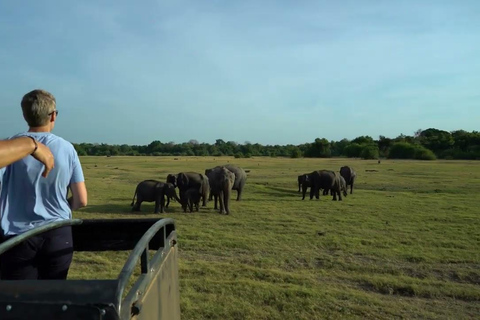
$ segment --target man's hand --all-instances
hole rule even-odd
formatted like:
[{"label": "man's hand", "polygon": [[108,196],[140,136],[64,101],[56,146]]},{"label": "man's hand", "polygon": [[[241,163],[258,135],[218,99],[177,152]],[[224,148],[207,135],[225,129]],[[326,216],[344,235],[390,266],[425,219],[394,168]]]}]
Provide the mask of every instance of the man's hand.
[{"label": "man's hand", "polygon": [[54,159],[53,155],[48,147],[47,147],[43,144],[37,141],[37,145],[38,147],[36,151],[32,154],[33,157],[39,161],[44,164],[45,168],[43,173],[42,174],[43,177],[47,177],[49,173],[54,167]]}]

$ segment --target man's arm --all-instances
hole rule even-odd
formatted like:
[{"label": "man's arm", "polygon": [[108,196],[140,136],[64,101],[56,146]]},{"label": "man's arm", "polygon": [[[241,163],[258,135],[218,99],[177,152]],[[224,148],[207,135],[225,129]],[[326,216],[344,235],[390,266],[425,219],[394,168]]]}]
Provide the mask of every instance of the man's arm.
[{"label": "man's arm", "polygon": [[54,159],[50,149],[43,144],[30,137],[19,137],[14,139],[0,141],[0,169],[31,154],[36,159],[46,165],[43,174],[45,178],[54,166]]},{"label": "man's arm", "polygon": [[79,182],[77,183],[72,183],[70,184],[70,188],[72,195],[68,200],[69,205],[72,210],[76,210],[87,205],[87,190],[85,184],[85,182]]}]

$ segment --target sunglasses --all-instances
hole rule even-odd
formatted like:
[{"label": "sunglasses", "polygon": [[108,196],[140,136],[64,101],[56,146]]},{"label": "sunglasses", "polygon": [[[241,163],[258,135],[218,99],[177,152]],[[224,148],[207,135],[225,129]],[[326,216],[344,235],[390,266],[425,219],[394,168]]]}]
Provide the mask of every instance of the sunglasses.
[{"label": "sunglasses", "polygon": [[55,115],[58,116],[58,110],[54,110],[56,111],[52,111],[52,112],[48,114],[49,116],[53,114],[53,113],[57,114]]}]

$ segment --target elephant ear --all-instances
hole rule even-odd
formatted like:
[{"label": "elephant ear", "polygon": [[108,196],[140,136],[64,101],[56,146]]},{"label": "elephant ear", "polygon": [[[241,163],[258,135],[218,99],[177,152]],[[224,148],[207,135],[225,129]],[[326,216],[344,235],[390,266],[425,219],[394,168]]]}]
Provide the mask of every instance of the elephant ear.
[{"label": "elephant ear", "polygon": [[180,174],[179,174],[178,178],[178,182],[181,182],[181,185],[185,186],[188,185],[189,180],[187,176],[183,173],[182,173]]}]

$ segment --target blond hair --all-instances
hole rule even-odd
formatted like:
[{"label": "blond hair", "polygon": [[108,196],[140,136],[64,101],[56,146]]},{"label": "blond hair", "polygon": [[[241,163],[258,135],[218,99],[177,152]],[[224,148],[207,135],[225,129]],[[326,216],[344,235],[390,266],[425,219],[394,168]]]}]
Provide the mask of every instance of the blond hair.
[{"label": "blond hair", "polygon": [[54,96],[50,93],[44,90],[36,89],[24,95],[21,104],[22,109],[24,118],[30,127],[36,127],[43,126],[48,124],[50,115],[55,111],[56,107],[56,101]]}]

